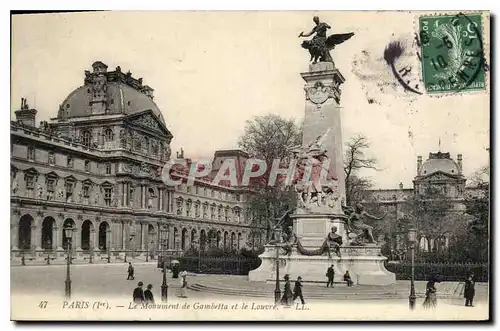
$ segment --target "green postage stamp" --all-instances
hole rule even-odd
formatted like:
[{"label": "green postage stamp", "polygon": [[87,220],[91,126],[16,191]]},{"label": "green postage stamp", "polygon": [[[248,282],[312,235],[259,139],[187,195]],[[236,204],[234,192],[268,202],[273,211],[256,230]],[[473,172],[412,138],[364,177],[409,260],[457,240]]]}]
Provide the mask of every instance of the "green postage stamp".
[{"label": "green postage stamp", "polygon": [[422,63],[422,76],[426,91],[430,93],[450,93],[485,89],[485,64],[484,60],[481,17],[480,13],[466,14],[459,14],[453,15],[438,15],[420,16],[419,21],[419,26]]}]

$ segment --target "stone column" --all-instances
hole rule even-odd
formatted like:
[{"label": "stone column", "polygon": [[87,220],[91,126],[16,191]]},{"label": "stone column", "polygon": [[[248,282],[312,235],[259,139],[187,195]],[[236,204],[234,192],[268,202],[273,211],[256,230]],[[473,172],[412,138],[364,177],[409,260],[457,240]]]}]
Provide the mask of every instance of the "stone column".
[{"label": "stone column", "polygon": [[146,249],[148,246],[149,245],[145,243],[149,240],[148,235],[148,223],[143,222],[141,225],[141,233],[142,237],[141,250],[146,250]]},{"label": "stone column", "polygon": [[36,230],[38,228],[34,225],[31,226],[30,241],[30,249],[32,250],[32,254],[35,255],[36,245]]},{"label": "stone column", "polygon": [[340,198],[333,209],[332,207],[332,213],[339,214],[343,214],[340,205],[341,199],[345,199],[345,189],[343,163],[343,148],[340,109],[340,85],[346,80],[339,71],[331,62],[321,62],[310,65],[309,71],[301,74],[306,83],[304,88],[306,101],[303,128],[303,144],[308,145],[318,137],[329,130],[327,138],[323,145],[330,160],[330,165],[329,170],[332,175],[337,178],[338,190]]},{"label": "stone column", "polygon": [[89,240],[89,250],[94,250],[95,248],[96,236],[96,232],[94,228],[90,229]]},{"label": "stone column", "polygon": [[52,229],[52,240],[51,249],[56,249],[59,247],[58,234],[58,229],[57,223],[54,223]]},{"label": "stone column", "polygon": [[18,248],[18,234],[19,230],[17,222],[16,224],[11,224],[11,250],[17,250]]},{"label": "stone column", "polygon": [[163,195],[164,191],[161,187],[159,190],[158,188],[158,210],[162,211],[163,209]]}]

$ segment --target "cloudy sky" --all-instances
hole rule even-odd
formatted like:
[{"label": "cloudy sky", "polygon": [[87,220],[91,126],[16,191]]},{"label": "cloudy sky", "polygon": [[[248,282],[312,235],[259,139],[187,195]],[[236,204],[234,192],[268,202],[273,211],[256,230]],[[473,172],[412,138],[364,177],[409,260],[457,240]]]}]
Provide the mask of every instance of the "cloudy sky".
[{"label": "cloudy sky", "polygon": [[355,36],[347,42],[338,46],[332,53],[335,64],[347,80],[342,87],[341,111],[344,142],[358,134],[364,134],[371,141],[370,153],[378,159],[381,171],[364,173],[373,178],[377,188],[396,188],[399,182],[410,188],[415,172],[417,154],[427,158],[429,152],[440,150],[453,155],[462,153],[466,177],[488,162],[489,130],[489,95],[485,92],[468,93],[439,96],[416,95],[402,90],[383,59],[384,48],[391,42],[400,41],[405,47],[405,53],[397,64],[398,68],[412,67],[411,85],[419,85],[420,70],[413,40],[419,12],[406,13],[370,12],[304,12],[113,12],[29,15],[15,16],[12,20],[12,114],[19,107],[20,97],[26,97],[30,105],[35,104],[38,111],[38,121],[56,116],[59,105],[71,91],[83,84],[84,70],[90,70],[92,63],[99,60],[107,64],[112,71],[118,65],[155,89],[155,101],[163,113],[167,126],[175,136],[172,145],[173,152],[183,146],[186,158],[212,157],[214,150],[236,148],[236,140],[243,132],[245,121],[253,117],[273,113],[300,121],[304,112],[304,83],[299,73],[308,70],[308,54],[300,45],[298,34],[313,27],[312,16],[317,15],[332,26],[330,33],[354,32]]}]

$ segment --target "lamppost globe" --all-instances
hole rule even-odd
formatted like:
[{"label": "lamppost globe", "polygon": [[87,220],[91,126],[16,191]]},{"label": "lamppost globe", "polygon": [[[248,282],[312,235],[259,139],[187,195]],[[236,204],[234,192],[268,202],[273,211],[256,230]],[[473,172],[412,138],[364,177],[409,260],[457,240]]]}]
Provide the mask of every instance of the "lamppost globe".
[{"label": "lamppost globe", "polygon": [[69,226],[67,226],[67,228],[66,226],[64,230],[65,234],[65,237],[69,239],[70,238],[71,238],[73,232],[73,228]]}]

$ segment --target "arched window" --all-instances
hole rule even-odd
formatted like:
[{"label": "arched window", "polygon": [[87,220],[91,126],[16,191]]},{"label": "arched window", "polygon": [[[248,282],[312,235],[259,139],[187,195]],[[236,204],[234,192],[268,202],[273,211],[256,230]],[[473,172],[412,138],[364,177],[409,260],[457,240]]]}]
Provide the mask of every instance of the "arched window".
[{"label": "arched window", "polygon": [[90,145],[92,141],[92,135],[90,131],[87,130],[83,132],[83,144],[86,146],[90,146]]},{"label": "arched window", "polygon": [[110,128],[106,128],[104,132],[104,137],[106,142],[112,141],[113,139],[113,130]]}]

